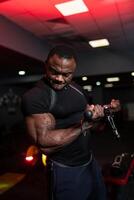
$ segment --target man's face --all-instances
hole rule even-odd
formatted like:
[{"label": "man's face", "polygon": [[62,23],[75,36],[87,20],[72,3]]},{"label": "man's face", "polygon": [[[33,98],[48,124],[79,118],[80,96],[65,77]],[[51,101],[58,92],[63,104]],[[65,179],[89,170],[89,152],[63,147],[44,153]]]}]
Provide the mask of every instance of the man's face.
[{"label": "man's face", "polygon": [[74,59],[75,58],[66,58],[60,57],[56,54],[55,54],[47,60],[46,67],[46,76],[52,87],[56,90],[60,90],[69,83],[71,82],[73,75],[74,72],[76,67],[76,63]]}]

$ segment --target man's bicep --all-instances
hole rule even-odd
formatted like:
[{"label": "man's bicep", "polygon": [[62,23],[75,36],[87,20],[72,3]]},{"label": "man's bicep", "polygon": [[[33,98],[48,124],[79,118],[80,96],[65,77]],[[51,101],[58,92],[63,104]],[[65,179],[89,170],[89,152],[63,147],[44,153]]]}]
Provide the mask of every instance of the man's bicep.
[{"label": "man's bicep", "polygon": [[26,122],[27,128],[29,135],[33,138],[35,142],[38,142],[38,138],[44,138],[47,131],[50,130],[54,129],[55,125],[55,120],[53,116],[51,115],[53,114],[48,113],[44,113],[42,114],[33,114],[30,116],[26,117]]},{"label": "man's bicep", "polygon": [[36,130],[35,123],[33,116],[27,116],[25,119],[27,130],[28,135],[31,137],[34,142],[38,141],[37,140],[37,134]]}]

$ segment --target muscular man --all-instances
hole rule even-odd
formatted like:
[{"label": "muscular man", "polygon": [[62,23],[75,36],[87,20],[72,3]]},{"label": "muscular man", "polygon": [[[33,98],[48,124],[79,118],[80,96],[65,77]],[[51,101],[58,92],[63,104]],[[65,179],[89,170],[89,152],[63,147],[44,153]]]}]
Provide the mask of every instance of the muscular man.
[{"label": "muscular man", "polygon": [[[95,120],[104,116],[103,107],[99,105],[88,105],[88,104],[81,87],[72,81],[72,78],[76,68],[77,60],[74,52],[71,47],[60,45],[52,49],[49,53],[45,63],[45,73],[43,79],[38,82],[36,86],[24,94],[22,101],[22,109],[25,116],[28,133],[42,152],[48,155],[52,168],[52,184],[53,200],[71,200],[75,199],[80,200],[90,200],[94,199],[99,200],[106,200],[104,185],[99,167],[94,157],[90,147],[90,129],[93,125]],[[92,119],[89,123],[84,117],[84,113],[89,110],[92,112]],[[111,108],[117,109],[119,106],[119,100],[111,100]]]}]

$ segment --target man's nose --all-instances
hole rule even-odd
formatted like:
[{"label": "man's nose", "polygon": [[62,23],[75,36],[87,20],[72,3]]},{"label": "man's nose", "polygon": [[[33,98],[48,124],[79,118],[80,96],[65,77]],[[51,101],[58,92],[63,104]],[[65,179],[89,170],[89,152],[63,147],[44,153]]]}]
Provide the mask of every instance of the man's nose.
[{"label": "man's nose", "polygon": [[64,80],[63,75],[57,75],[56,77],[56,81],[57,80],[60,82],[64,82]]}]

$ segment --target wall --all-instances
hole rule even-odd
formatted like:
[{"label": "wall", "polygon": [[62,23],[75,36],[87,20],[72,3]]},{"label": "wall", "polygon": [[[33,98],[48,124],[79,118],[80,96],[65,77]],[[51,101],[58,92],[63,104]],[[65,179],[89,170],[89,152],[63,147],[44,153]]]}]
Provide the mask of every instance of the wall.
[{"label": "wall", "polygon": [[34,35],[18,26],[14,23],[10,21],[6,18],[2,16],[0,16],[0,45],[1,45],[22,53],[31,57],[33,57],[44,61],[44,58],[48,51],[49,47],[47,43],[43,42],[38,38],[34,36]]},{"label": "wall", "polygon": [[76,72],[76,76],[85,75],[96,75],[111,74],[125,72],[129,72],[134,70],[134,59],[133,59],[129,56],[126,53],[125,55],[122,53],[117,51],[111,50],[107,48],[102,48],[104,49],[97,49],[87,53],[88,52],[82,52],[82,53],[78,55],[78,67]]}]

